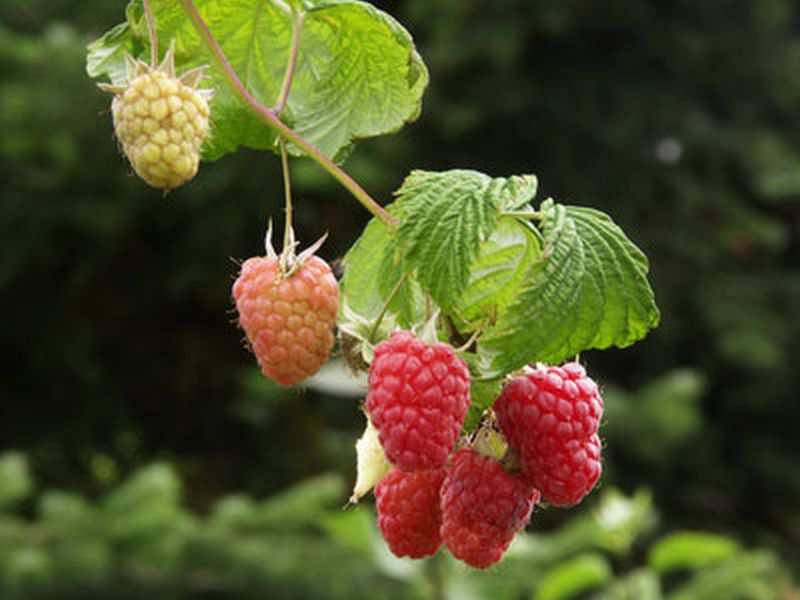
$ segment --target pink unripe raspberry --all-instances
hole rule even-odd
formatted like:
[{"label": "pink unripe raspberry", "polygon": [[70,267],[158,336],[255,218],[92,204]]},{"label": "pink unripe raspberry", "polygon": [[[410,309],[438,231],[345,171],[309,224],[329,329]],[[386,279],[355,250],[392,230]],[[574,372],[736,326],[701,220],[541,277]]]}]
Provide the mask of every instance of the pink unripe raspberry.
[{"label": "pink unripe raspberry", "polygon": [[587,376],[582,366],[577,363],[568,363],[561,367],[541,367],[506,384],[494,405],[500,428],[509,443],[516,451],[524,472],[541,492],[545,500],[553,504],[565,506],[576,504],[593,488],[600,476],[602,468],[600,460],[601,446],[597,433],[603,410],[603,404],[596,383]]},{"label": "pink unripe raspberry", "polygon": [[375,487],[376,502],[378,514],[378,525],[391,551],[398,557],[420,558],[434,554],[441,544],[440,528],[441,524],[440,490],[445,474],[444,468],[421,471],[405,472],[395,467]]},{"label": "pink unripe raspberry", "polygon": [[265,375],[282,385],[294,384],[317,372],[328,357],[334,342],[333,327],[336,321],[338,305],[338,284],[326,262],[317,256],[310,256],[288,275],[281,272],[278,258],[264,257],[249,258],[242,264],[240,273],[232,289],[241,325]]},{"label": "pink unripe raspberry", "polygon": [[372,422],[379,431],[380,440],[389,461],[403,470],[420,470],[436,468],[444,466],[457,441],[470,401],[470,376],[465,362],[456,355],[452,347],[444,343],[426,344],[407,331],[398,331],[376,347],[369,375],[369,388],[366,403]]},{"label": "pink unripe raspberry", "polygon": [[454,454],[442,487],[441,495],[442,509],[442,524],[441,533],[444,543],[455,557],[476,568],[483,569],[499,561],[510,544],[515,534],[527,525],[533,505],[539,500],[539,493],[524,476],[508,474],[497,460],[483,456],[471,449],[462,448]]}]

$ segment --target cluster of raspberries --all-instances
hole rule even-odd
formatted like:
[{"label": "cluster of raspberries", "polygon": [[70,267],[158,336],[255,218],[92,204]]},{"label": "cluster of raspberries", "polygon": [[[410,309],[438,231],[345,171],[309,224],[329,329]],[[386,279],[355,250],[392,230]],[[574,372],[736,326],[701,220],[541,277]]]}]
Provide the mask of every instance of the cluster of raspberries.
[{"label": "cluster of raspberries", "polygon": [[533,507],[541,498],[553,505],[573,505],[592,489],[601,474],[600,443],[597,433],[603,407],[597,387],[577,362],[558,367],[540,367],[506,383],[494,405],[497,423],[509,446],[506,457],[485,456],[467,444],[456,447],[469,403],[470,376],[466,365],[448,344],[427,345],[409,332],[399,331],[377,347],[370,370],[367,409],[392,468],[375,488],[379,528],[394,555],[420,558],[434,554],[443,542],[455,557],[476,568],[485,568],[499,561],[516,533],[526,526]]}]

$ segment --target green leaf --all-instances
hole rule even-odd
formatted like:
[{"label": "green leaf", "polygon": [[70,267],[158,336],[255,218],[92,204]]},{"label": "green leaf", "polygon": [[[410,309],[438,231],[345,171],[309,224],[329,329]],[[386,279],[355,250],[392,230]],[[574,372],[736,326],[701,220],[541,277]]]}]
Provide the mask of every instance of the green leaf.
[{"label": "green leaf", "polygon": [[471,265],[479,252],[481,242],[489,238],[496,224],[499,210],[527,203],[535,192],[535,177],[493,178],[478,172],[467,170],[452,170],[444,172],[415,171],[410,174],[398,192],[397,211],[400,217],[399,240],[403,247],[404,270],[414,273],[422,286],[430,292],[432,298],[445,309],[451,308],[469,283]]},{"label": "green leaf", "polygon": [[733,598],[779,598],[779,590],[786,585],[780,564],[771,552],[758,550],[737,555],[719,565],[698,571],[692,579],[679,587],[667,596],[667,600],[713,600]]},{"label": "green leaf", "polygon": [[100,77],[106,74],[114,83],[124,81],[126,77],[126,70],[124,58],[126,52],[130,53],[134,52],[132,41],[129,34],[130,25],[126,22],[117,25],[93,42],[87,46],[87,73],[92,77]]},{"label": "green leaf", "polygon": [[[384,304],[403,276],[397,253],[398,249],[396,238],[390,230],[377,219],[372,219],[360,237],[350,249],[343,260],[345,271],[342,283],[342,304],[367,321],[372,321],[378,317]],[[422,320],[424,301],[420,288],[413,280],[406,278],[397,290],[388,307],[388,312],[396,317],[397,324],[406,328]]]},{"label": "green leaf", "polygon": [[374,517],[370,511],[357,506],[344,511],[330,512],[321,518],[319,524],[331,538],[343,546],[367,556],[371,556],[373,544],[373,534],[372,530]]},{"label": "green leaf", "polygon": [[28,497],[33,492],[34,484],[27,456],[21,452],[13,451],[7,451],[0,455],[0,510],[9,508]]},{"label": "green leaf", "polygon": [[740,550],[739,544],[730,538],[705,532],[684,531],[674,533],[663,538],[650,550],[648,561],[650,566],[661,573],[682,568],[697,568],[727,560],[737,554]]},{"label": "green leaf", "polygon": [[499,191],[498,206],[502,211],[518,211],[527,207],[535,196],[538,188],[538,178],[534,175],[511,176],[506,180],[502,180],[503,184]]},{"label": "green leaf", "polygon": [[92,506],[82,497],[76,494],[52,490],[44,493],[39,500],[39,510],[42,524],[56,533],[65,537],[83,535],[90,529],[97,526],[97,518]]},{"label": "green leaf", "polygon": [[263,535],[268,531],[283,531],[301,528],[310,524],[319,524],[320,518],[328,513],[330,505],[340,506],[346,494],[345,484],[340,476],[330,473],[306,479],[258,503],[245,494],[232,494],[221,499],[214,507],[211,520],[212,524],[222,530],[232,531],[241,530],[251,533],[258,532]]},{"label": "green leaf", "polygon": [[533,361],[558,363],[584,350],[627,346],[644,337],[649,329],[659,324],[659,314],[647,277],[648,263],[646,257],[605,214],[593,209],[559,205],[547,199],[539,209],[543,215],[542,228],[545,239],[542,257],[530,270],[520,294],[482,339],[478,349],[491,366],[490,372],[506,373]]},{"label": "green leaf", "polygon": [[301,482],[264,501],[258,511],[258,521],[261,526],[277,528],[288,528],[315,523],[330,505],[342,502],[346,491],[344,482],[340,476],[332,473],[319,475]]},{"label": "green leaf", "polygon": [[463,427],[464,431],[469,431],[477,426],[485,410],[491,406],[499,394],[501,383],[500,379],[488,381],[472,380],[470,388],[470,403]]},{"label": "green leaf", "polygon": [[613,580],[605,590],[597,595],[591,596],[590,600],[662,600],[661,584],[657,574],[646,568],[641,568],[632,571],[623,577]]},{"label": "green leaf", "polygon": [[592,537],[594,543],[618,555],[630,553],[632,547],[636,540],[654,528],[658,518],[650,492],[641,489],[636,491],[632,496],[626,496],[611,488],[604,494],[596,508],[589,518],[597,529]]},{"label": "green leaf", "polygon": [[459,323],[459,329],[472,331],[493,322],[506,306],[513,300],[517,293],[525,275],[540,253],[538,241],[527,226],[515,219],[501,219],[489,238],[481,243],[479,253],[470,267],[469,281],[454,305],[453,312],[464,323]]},{"label": "green leaf", "polygon": [[[295,77],[281,118],[325,154],[336,159],[344,158],[354,140],[395,132],[420,114],[421,98],[428,81],[427,71],[407,31],[389,15],[362,1],[308,0],[294,3],[303,18]],[[291,51],[292,11],[282,0],[197,0],[196,5],[241,81],[252,95],[265,106],[274,106],[278,100]],[[242,145],[258,149],[274,149],[276,137],[233,92],[217,64],[209,68],[210,86],[217,92],[212,102],[213,129],[204,149],[204,158],[214,160]],[[87,71],[91,77],[107,77],[117,84],[124,76],[124,51],[129,50],[138,58],[148,60],[147,26],[141,0],[132,0],[127,11],[129,28],[120,24],[88,47]],[[178,2],[156,0],[152,1],[162,53],[173,39],[176,43],[176,65],[180,72],[212,61]]]},{"label": "green leaf", "polygon": [[612,570],[608,562],[602,555],[592,553],[580,555],[561,563],[556,567],[547,573],[541,581],[533,600],[565,600],[609,581],[613,576]]}]

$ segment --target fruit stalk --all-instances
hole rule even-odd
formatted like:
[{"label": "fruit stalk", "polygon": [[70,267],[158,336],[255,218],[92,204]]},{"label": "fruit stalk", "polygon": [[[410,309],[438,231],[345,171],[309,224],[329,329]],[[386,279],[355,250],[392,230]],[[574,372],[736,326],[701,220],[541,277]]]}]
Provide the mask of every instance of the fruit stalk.
[{"label": "fruit stalk", "polygon": [[185,14],[193,25],[231,87],[241,99],[249,106],[256,116],[282,138],[293,143],[302,150],[342,185],[372,214],[390,228],[397,226],[397,219],[384,210],[362,187],[328,157],[313,145],[282,122],[274,110],[266,107],[250,94],[236,74],[216,40],[194,4],[191,0],[181,0],[181,6]]},{"label": "fruit stalk", "polygon": [[292,5],[292,15],[293,23],[290,56],[278,100],[274,108],[276,115],[280,116],[287,102],[293,80],[296,67],[299,50],[301,33],[302,29],[303,15],[297,11],[296,5]]},{"label": "fruit stalk", "polygon": [[157,29],[153,12],[149,0],[144,0],[143,4],[147,20],[151,54],[151,61],[150,65],[154,70],[158,65],[158,44]]}]

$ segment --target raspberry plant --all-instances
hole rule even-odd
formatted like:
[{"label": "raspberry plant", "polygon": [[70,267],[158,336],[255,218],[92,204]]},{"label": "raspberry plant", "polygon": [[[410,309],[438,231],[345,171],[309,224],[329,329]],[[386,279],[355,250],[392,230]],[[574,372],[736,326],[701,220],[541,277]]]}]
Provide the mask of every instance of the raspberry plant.
[{"label": "raspberry plant", "polygon": [[[380,525],[393,551],[412,556],[431,554],[442,540],[456,556],[481,569],[497,561],[542,495],[553,504],[573,504],[592,488],[600,474],[598,426],[602,404],[596,387],[579,365],[552,368],[586,350],[629,346],[658,324],[659,314],[647,277],[648,260],[608,215],[594,209],[564,204],[550,198],[536,201],[537,179],[533,174],[494,177],[472,170],[412,171],[387,207],[372,198],[341,166],[357,140],[395,132],[418,117],[429,74],[408,32],[393,17],[360,0],[246,0],[234,4],[216,0],[131,0],[122,22],[88,47],[87,71],[116,95],[112,108],[117,136],[135,171],[151,185],[171,190],[195,175],[198,149],[204,161],[217,160],[241,146],[277,153],[283,167],[286,214],[282,253],[275,252],[267,235],[266,256],[247,259],[233,290],[241,324],[265,374],[282,384],[295,384],[318,369],[330,351],[335,319],[341,353],[353,371],[371,371],[367,430],[359,445],[359,474],[354,501],[379,482]],[[320,242],[297,254],[293,230],[289,156],[309,156],[335,179],[374,216],[345,257],[340,290],[323,260],[313,255]],[[421,493],[423,510],[408,504]],[[158,39],[169,41],[162,61]],[[497,416],[491,407],[503,388]],[[584,411],[589,396],[596,415]],[[203,108],[210,99],[210,126]]]}]

